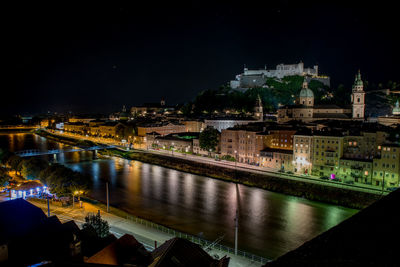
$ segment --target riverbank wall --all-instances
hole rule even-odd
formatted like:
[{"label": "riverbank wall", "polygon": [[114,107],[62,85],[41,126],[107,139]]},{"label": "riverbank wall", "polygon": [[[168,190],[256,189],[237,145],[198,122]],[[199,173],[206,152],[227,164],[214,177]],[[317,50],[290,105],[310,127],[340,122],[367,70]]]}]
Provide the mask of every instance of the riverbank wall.
[{"label": "riverbank wall", "polygon": [[[182,158],[174,158],[162,155],[136,151],[123,151],[116,149],[99,151],[99,154],[104,155],[115,156],[132,160],[135,160],[181,171],[231,182],[238,183],[288,195],[305,198],[310,200],[333,204],[351,208],[360,209],[364,208],[383,197],[376,194],[365,192],[355,191],[348,189],[336,187],[326,186],[318,184],[288,179],[250,172],[203,163],[195,162]],[[64,137],[56,136],[46,132],[47,136],[53,136],[55,141],[63,142]]]},{"label": "riverbank wall", "polygon": [[36,130],[32,132],[41,136],[49,139],[54,141],[66,144],[73,146],[92,146],[95,144],[94,143],[90,141],[77,139],[70,137],[63,137],[56,135],[53,134],[43,130]]},{"label": "riverbank wall", "polygon": [[117,156],[133,160],[137,160],[142,162],[149,163],[181,171],[236,183],[240,183],[245,185],[265,189],[271,191],[308,199],[342,206],[351,208],[360,209],[364,208],[382,197],[380,195],[364,192],[355,191],[347,189],[299,181],[249,172],[203,163],[195,162],[181,158],[174,158],[162,155],[142,152],[123,152],[115,149],[101,152],[101,153],[112,156]]}]

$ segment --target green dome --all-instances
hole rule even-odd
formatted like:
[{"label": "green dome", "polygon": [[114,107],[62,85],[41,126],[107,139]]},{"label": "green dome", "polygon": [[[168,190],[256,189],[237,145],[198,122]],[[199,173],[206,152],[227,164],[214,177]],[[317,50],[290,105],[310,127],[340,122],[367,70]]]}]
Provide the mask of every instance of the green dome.
[{"label": "green dome", "polygon": [[300,97],[310,97],[314,98],[314,95],[312,90],[308,88],[304,88],[302,89],[301,89],[300,93]]},{"label": "green dome", "polygon": [[119,115],[119,119],[122,120],[120,119],[125,120],[123,119],[128,120],[129,118],[129,114],[125,112],[121,112]]}]

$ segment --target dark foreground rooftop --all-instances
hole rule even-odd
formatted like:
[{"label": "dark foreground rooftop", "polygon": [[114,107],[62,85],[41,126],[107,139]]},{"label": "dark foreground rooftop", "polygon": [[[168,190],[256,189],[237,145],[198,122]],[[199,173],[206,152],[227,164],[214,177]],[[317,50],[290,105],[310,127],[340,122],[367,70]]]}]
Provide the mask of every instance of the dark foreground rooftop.
[{"label": "dark foreground rooftop", "polygon": [[347,220],[302,245],[298,248],[280,257],[276,260],[265,265],[269,267],[288,266],[376,266],[400,266],[399,248],[400,232],[398,228],[400,224],[400,215],[399,211],[400,201],[400,190],[397,190],[356,214]]}]

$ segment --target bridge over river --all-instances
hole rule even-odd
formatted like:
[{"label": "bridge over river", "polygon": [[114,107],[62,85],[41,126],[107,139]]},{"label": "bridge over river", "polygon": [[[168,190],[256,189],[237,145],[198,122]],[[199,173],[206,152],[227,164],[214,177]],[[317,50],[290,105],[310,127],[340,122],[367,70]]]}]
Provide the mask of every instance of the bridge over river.
[{"label": "bridge over river", "polygon": [[52,155],[63,153],[75,152],[88,151],[92,151],[97,152],[97,150],[99,150],[115,148],[117,146],[111,145],[107,146],[96,146],[81,148],[58,149],[48,150],[40,150],[36,149],[32,150],[24,150],[13,152],[17,155],[21,157],[27,157],[45,155]]}]

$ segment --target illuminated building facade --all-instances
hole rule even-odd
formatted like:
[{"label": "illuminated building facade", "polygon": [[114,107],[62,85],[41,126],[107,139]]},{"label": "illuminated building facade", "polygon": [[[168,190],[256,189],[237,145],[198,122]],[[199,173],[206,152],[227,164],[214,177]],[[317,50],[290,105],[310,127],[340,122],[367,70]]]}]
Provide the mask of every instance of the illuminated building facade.
[{"label": "illuminated building facade", "polygon": [[334,133],[329,133],[325,135],[321,132],[314,134],[313,139],[313,143],[312,150],[313,154],[312,169],[312,174],[322,177],[322,176],[326,176],[332,179],[336,178],[339,170],[340,159],[343,155],[343,137],[340,133],[332,134]]},{"label": "illuminated building facade", "polygon": [[282,149],[264,148],[264,149],[260,151],[260,166],[275,170],[276,171],[292,171],[293,169],[293,151],[291,150]]},{"label": "illuminated building facade", "polygon": [[399,169],[400,161],[400,146],[397,144],[386,144],[377,147],[380,151],[380,156],[373,159],[373,169],[372,184],[377,186],[381,186],[384,184],[385,187],[395,187],[399,186],[399,177],[400,167]]},{"label": "illuminated building facade", "polygon": [[311,134],[301,133],[296,133],[293,138],[294,141],[293,156],[294,173],[305,174],[310,174],[312,169],[313,143],[313,137]]},{"label": "illuminated building facade", "polygon": [[234,158],[239,162],[244,163],[255,164],[259,164],[259,154],[261,149],[263,149],[263,143],[257,142],[258,139],[257,130],[252,130],[238,129],[232,128],[230,129],[222,130],[221,135],[221,155],[228,155]]}]

